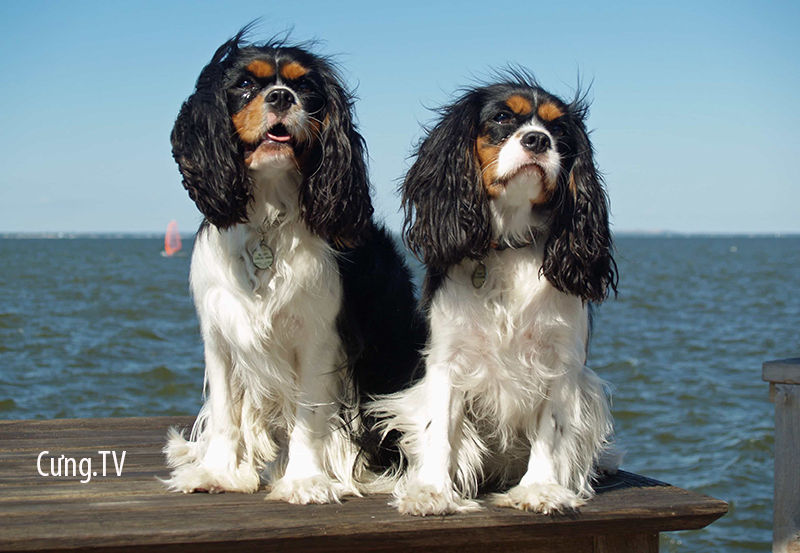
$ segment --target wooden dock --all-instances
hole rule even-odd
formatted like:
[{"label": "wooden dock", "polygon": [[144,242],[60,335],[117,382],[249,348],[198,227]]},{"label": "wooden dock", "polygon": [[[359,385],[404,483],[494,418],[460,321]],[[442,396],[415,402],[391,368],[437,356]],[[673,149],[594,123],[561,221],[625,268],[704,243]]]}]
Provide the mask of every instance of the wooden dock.
[{"label": "wooden dock", "polygon": [[[342,504],[301,506],[264,501],[265,492],[254,494],[183,494],[167,492],[157,478],[168,474],[161,451],[169,425],[191,425],[192,418],[149,418],[24,421],[0,421],[0,551],[223,551],[389,552],[394,551],[455,552],[588,552],[649,553],[658,551],[659,532],[703,528],[727,512],[727,503],[623,471],[600,483],[598,495],[575,515],[548,516],[490,507],[482,512],[456,516],[419,518],[400,515],[387,505],[388,497],[348,498]],[[52,476],[51,463],[57,468],[61,458],[62,476]],[[124,451],[125,455],[120,477],[116,475]],[[106,476],[102,476],[102,458],[106,458]],[[71,476],[63,476],[66,466]]]}]

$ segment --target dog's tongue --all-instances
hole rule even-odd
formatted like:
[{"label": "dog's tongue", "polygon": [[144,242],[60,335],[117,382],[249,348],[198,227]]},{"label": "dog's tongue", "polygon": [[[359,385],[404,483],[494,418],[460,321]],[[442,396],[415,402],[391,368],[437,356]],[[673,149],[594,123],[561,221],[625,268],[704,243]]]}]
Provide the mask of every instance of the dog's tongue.
[{"label": "dog's tongue", "polygon": [[291,136],[287,134],[288,135],[276,135],[272,133],[268,132],[267,137],[271,140],[278,142],[287,142],[291,140]]}]

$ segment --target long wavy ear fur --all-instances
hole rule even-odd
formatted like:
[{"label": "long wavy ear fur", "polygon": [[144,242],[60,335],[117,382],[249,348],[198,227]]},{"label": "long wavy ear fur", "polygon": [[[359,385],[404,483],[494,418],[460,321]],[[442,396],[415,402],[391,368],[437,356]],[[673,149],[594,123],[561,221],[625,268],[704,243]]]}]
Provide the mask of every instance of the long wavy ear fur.
[{"label": "long wavy ear fur", "polygon": [[228,113],[223,79],[228,60],[235,55],[242,37],[248,28],[244,27],[236,36],[220,46],[209,63],[202,71],[197,81],[195,92],[183,104],[171,134],[173,156],[183,177],[183,185],[191,198],[209,222],[220,228],[225,228],[245,220],[247,205],[250,199],[250,185],[244,164],[242,147],[239,141],[230,139],[235,133]]},{"label": "long wavy ear fur", "polygon": [[442,271],[465,258],[480,259],[488,253],[491,237],[491,227],[488,200],[480,179],[480,169],[476,159],[475,147],[478,131],[481,97],[477,91],[470,91],[453,104],[442,109],[442,117],[418,147],[415,161],[406,176],[402,188],[402,202],[405,213],[404,238],[410,249],[431,269]]},{"label": "long wavy ear fur", "polygon": [[300,201],[303,217],[307,225],[318,235],[339,244],[355,245],[364,231],[371,223],[373,208],[370,200],[364,141],[356,129],[353,120],[352,97],[343,86],[335,69],[322,61],[321,72],[325,85],[326,102],[320,148],[320,163],[315,172],[304,180],[300,190]]},{"label": "long wavy ear fur", "polygon": [[547,279],[559,290],[579,296],[585,301],[600,302],[606,298],[612,289],[616,295],[618,278],[617,267],[612,254],[613,248],[608,219],[608,202],[603,183],[594,163],[593,148],[584,125],[587,106],[577,98],[568,108],[568,134],[572,139],[566,154],[565,167],[570,167],[569,172],[563,172],[556,197],[551,234],[548,240],[542,270]]}]

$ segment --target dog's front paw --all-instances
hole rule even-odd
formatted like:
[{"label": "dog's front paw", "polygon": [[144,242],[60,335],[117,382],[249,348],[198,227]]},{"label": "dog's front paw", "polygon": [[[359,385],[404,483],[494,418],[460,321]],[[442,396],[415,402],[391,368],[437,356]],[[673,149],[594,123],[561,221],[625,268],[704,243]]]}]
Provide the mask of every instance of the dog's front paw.
[{"label": "dog's front paw", "polygon": [[521,510],[536,512],[545,514],[560,513],[575,511],[585,503],[578,495],[566,488],[557,484],[539,483],[541,484],[519,485],[502,494],[493,494],[491,501],[493,505],[504,507],[509,507]]},{"label": "dog's front paw", "polygon": [[186,440],[184,436],[183,432],[172,426],[168,431],[167,442],[165,446],[162,450],[166,457],[168,466],[173,468],[179,466],[196,462],[198,460],[197,443]]},{"label": "dog's front paw", "polygon": [[438,490],[432,486],[419,484],[410,484],[403,492],[396,494],[394,499],[390,504],[398,509],[399,513],[419,516],[434,515],[444,515],[477,511],[481,509],[478,502],[458,496],[452,489]]},{"label": "dog's front paw", "polygon": [[168,480],[164,481],[170,490],[186,493],[201,492],[215,493],[230,492],[254,493],[259,489],[260,479],[258,473],[247,465],[227,472],[220,472],[211,470],[202,463],[196,462],[179,466],[173,470]]},{"label": "dog's front paw", "polygon": [[260,487],[260,477],[255,467],[246,462],[237,462],[235,440],[212,438],[211,444],[203,444],[185,439],[182,433],[173,428],[169,430],[167,444],[163,450],[167,458],[167,465],[173,468],[169,478],[163,481],[171,490],[185,493],[200,492],[218,493],[225,492],[234,492],[255,493]]},{"label": "dog's front paw", "polygon": [[302,478],[281,478],[273,484],[266,499],[284,501],[294,504],[317,504],[338,503],[344,492],[344,487],[323,474]]}]

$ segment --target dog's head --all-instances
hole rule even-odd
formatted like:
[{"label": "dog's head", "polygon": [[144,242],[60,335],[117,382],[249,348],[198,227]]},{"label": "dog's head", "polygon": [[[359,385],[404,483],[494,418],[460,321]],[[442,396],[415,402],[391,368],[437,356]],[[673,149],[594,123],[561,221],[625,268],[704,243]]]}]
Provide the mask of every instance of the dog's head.
[{"label": "dog's head", "polygon": [[514,72],[501,82],[469,89],[453,103],[440,109],[441,117],[418,147],[416,160],[403,183],[403,203],[406,215],[405,238],[410,248],[430,267],[440,272],[466,258],[483,259],[493,244],[514,237],[506,233],[520,230],[500,228],[498,212],[535,213],[545,227],[546,242],[542,273],[559,290],[576,295],[587,301],[602,301],[611,289],[616,290],[617,277],[608,222],[608,204],[603,185],[594,163],[592,146],[585,128],[586,105],[579,99],[567,103],[547,92],[527,76]]},{"label": "dog's head", "polygon": [[348,242],[357,241],[358,234],[369,222],[372,212],[369,196],[364,143],[353,122],[352,98],[331,61],[300,47],[274,40],[260,45],[243,43],[244,29],[232,39],[221,45],[198,78],[195,91],[183,104],[172,133],[173,155],[182,173],[184,187],[209,222],[222,229],[247,220],[247,204],[252,200],[252,178],[260,171],[291,171],[300,173],[302,183],[297,192],[303,218],[311,230],[326,239]]}]

